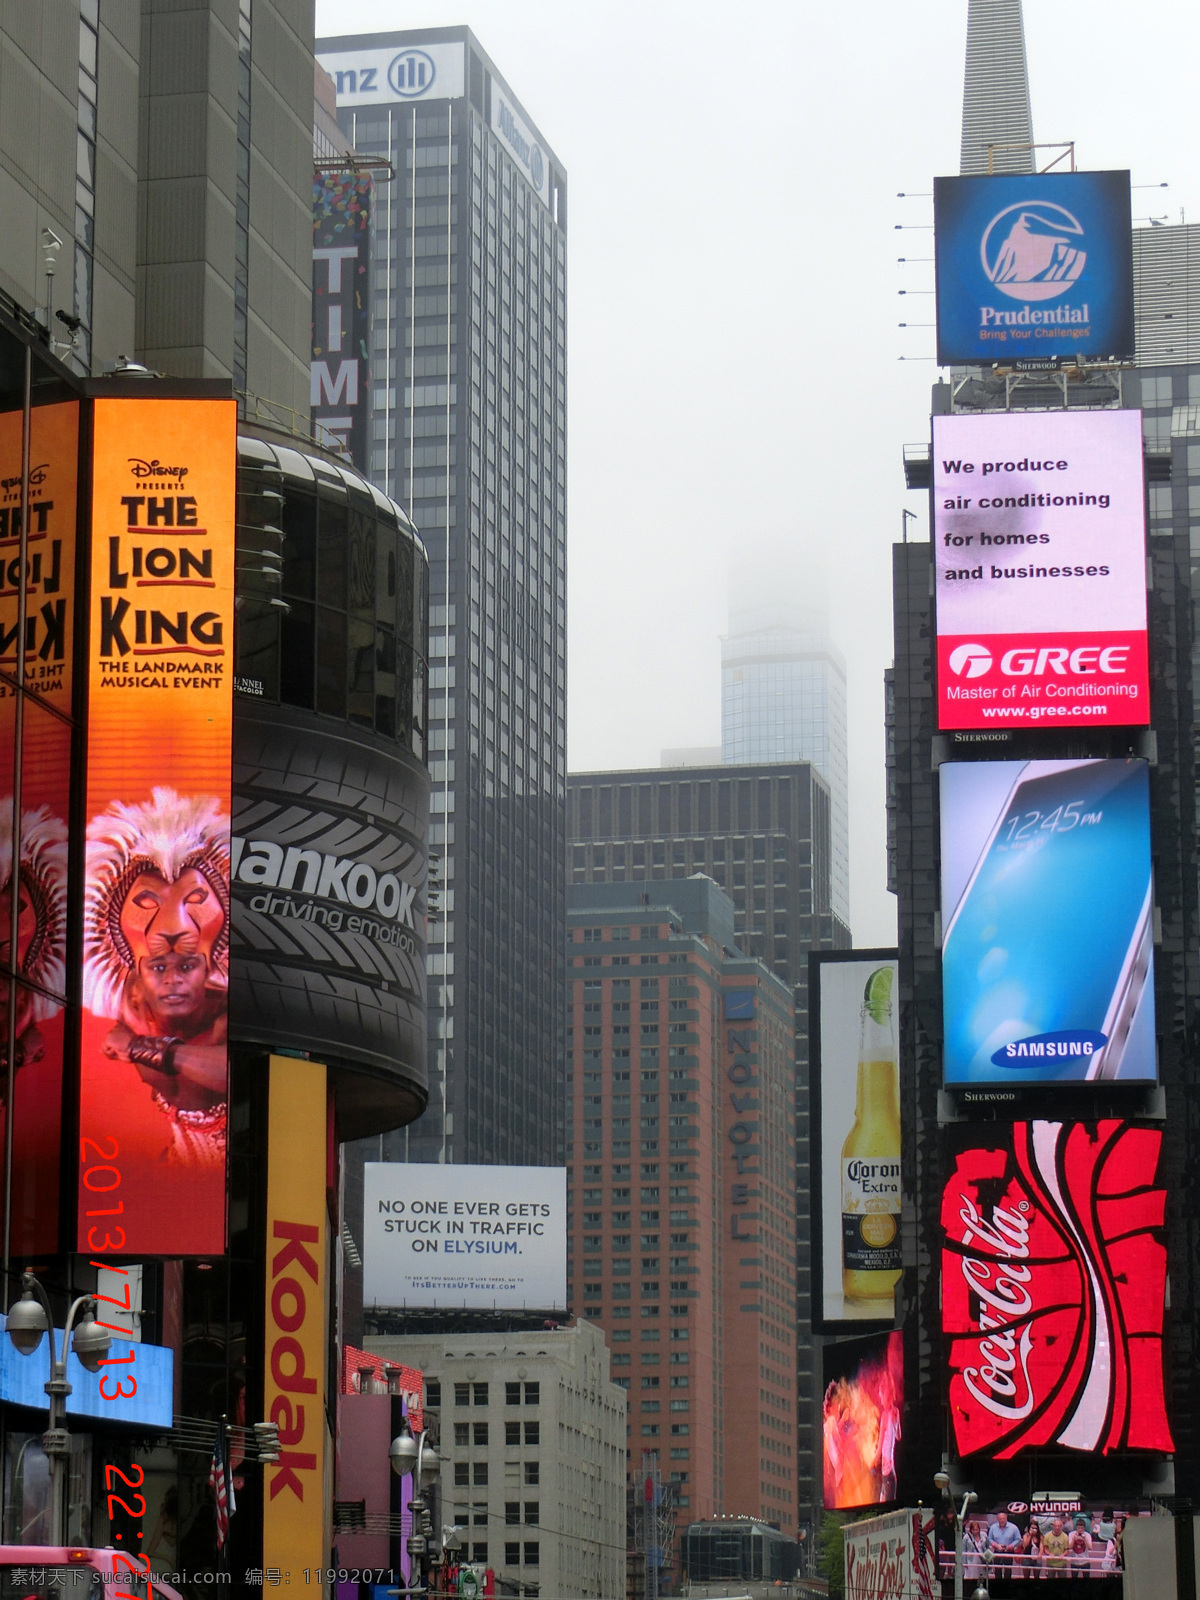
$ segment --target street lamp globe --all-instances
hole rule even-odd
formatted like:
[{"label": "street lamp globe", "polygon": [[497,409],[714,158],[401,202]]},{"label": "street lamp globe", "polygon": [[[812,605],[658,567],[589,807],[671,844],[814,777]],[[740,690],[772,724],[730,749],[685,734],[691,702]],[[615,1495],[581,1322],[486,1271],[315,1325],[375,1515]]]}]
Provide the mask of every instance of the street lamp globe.
[{"label": "street lamp globe", "polygon": [[934,1475],[934,1481],[935,1485],[941,1492],[945,1493],[948,1491],[950,1482],[949,1476],[945,1471],[940,1471]]},{"label": "street lamp globe", "polygon": [[990,1600],[990,1593],[983,1583],[981,1582],[972,1593],[970,1600]]},{"label": "street lamp globe", "polygon": [[420,1452],[419,1469],[420,1482],[422,1487],[431,1483],[439,1476],[441,1463],[431,1443],[425,1442]]},{"label": "street lamp globe", "polygon": [[397,1476],[403,1477],[413,1472],[417,1462],[419,1446],[411,1431],[406,1429],[393,1440],[389,1449],[389,1458],[393,1470]]},{"label": "street lamp globe", "polygon": [[72,1350],[87,1372],[96,1373],[111,1348],[112,1341],[108,1332],[97,1324],[91,1310],[87,1309],[81,1320],[76,1324],[72,1337]]},{"label": "street lamp globe", "polygon": [[23,1355],[29,1355],[36,1351],[48,1326],[45,1311],[29,1286],[23,1290],[21,1298],[8,1312],[6,1320],[6,1331],[16,1349]]}]

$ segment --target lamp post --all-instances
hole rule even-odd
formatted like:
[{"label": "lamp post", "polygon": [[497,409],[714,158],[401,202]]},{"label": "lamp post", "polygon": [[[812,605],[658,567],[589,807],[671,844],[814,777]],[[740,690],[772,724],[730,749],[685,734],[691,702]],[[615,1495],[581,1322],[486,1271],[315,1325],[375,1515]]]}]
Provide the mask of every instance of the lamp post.
[{"label": "lamp post", "polygon": [[65,1425],[66,1398],[73,1390],[66,1376],[67,1342],[87,1372],[97,1372],[112,1346],[109,1334],[94,1321],[95,1297],[86,1294],[75,1299],[67,1314],[60,1357],[56,1352],[55,1333],[50,1305],[42,1285],[32,1272],[23,1273],[21,1298],[7,1314],[6,1331],[19,1353],[30,1356],[39,1346],[43,1334],[48,1334],[51,1380],[44,1386],[49,1398],[49,1426],[41,1441],[49,1464],[51,1495],[51,1544],[62,1546],[68,1542],[66,1487],[66,1468],[70,1453],[70,1436]]},{"label": "lamp post", "polygon": [[395,1595],[428,1595],[430,1559],[429,1542],[433,1532],[433,1521],[424,1496],[440,1474],[440,1461],[425,1432],[415,1437],[406,1423],[401,1433],[393,1440],[389,1450],[389,1457],[393,1471],[400,1477],[412,1476],[413,1497],[408,1504],[412,1517],[412,1531],[407,1542],[408,1555],[417,1562],[418,1587],[413,1587],[411,1572],[409,1589],[388,1590]]},{"label": "lamp post", "polygon": [[[954,1600],[963,1600],[964,1590],[963,1563],[963,1529],[968,1508],[978,1499],[974,1491],[965,1491],[960,1509],[956,1504],[950,1491],[950,1478],[944,1471],[935,1474],[934,1481],[944,1498],[949,1501],[955,1520],[955,1547]],[[989,1600],[988,1591],[981,1582],[971,1596],[971,1600]]]}]

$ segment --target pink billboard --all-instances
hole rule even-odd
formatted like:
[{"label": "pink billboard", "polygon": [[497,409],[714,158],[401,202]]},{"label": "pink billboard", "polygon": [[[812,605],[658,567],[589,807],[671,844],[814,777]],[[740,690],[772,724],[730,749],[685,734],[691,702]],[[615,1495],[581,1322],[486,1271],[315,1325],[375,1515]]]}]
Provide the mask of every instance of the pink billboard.
[{"label": "pink billboard", "polygon": [[937,634],[938,716],[942,728],[1140,726],[1149,722],[1144,500],[1141,413],[1135,410],[942,416],[933,418],[933,532]]}]

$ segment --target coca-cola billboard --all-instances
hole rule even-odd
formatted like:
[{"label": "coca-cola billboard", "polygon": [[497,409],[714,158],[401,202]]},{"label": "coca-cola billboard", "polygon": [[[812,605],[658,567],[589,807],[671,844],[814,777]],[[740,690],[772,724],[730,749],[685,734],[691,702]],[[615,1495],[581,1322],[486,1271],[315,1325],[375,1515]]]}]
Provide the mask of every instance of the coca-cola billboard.
[{"label": "coca-cola billboard", "polygon": [[950,1406],[958,1452],[1008,1460],[1028,1449],[1064,1448],[1079,1451],[1174,1450],[1164,1393],[1163,1342],[1167,1264],[1164,1230],[1166,1190],[1157,1183],[1162,1129],[1111,1118],[1093,1123],[1034,1121],[960,1131],[943,1197],[942,1305],[950,1368]]},{"label": "coca-cola billboard", "polygon": [[920,1509],[897,1511],[844,1526],[845,1600],[933,1600],[935,1589],[935,1521],[928,1512]]}]

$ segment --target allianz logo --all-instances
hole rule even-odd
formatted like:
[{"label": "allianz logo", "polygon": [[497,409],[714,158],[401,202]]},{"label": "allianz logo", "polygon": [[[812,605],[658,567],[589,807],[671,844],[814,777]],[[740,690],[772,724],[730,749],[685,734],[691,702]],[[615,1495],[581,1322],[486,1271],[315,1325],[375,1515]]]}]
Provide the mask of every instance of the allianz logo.
[{"label": "allianz logo", "polygon": [[544,158],[539,146],[526,139],[507,103],[501,100],[498,118],[500,131],[528,170],[534,186],[540,191],[544,176]]},{"label": "allianz logo", "polygon": [[381,916],[415,929],[413,910],[417,885],[402,880],[393,872],[378,874],[370,864],[295,846],[285,848],[271,840],[246,840],[235,835],[231,842],[231,874],[234,882],[264,889],[277,889],[341,902],[362,910],[372,908]]}]

